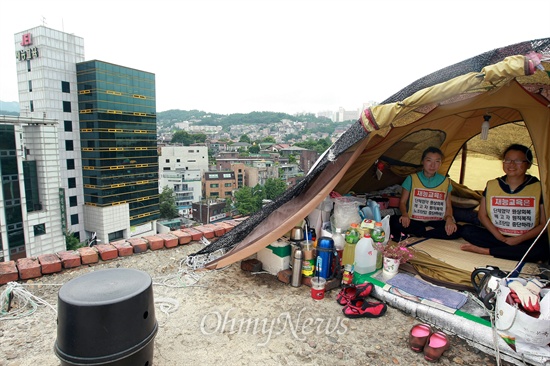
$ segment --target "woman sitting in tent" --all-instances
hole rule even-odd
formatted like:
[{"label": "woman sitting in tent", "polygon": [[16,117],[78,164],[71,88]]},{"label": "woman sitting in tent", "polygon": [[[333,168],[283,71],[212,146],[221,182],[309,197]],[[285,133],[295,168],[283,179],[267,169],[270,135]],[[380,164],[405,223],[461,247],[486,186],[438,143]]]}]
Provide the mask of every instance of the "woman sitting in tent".
[{"label": "woman sitting in tent", "polygon": [[[488,182],[481,200],[478,217],[483,227],[471,225],[465,225],[462,229],[462,235],[469,243],[461,246],[461,250],[512,260],[521,260],[535,239],[542,231],[546,222],[546,217],[542,197],[541,183],[537,178],[525,173],[531,166],[533,159],[533,154],[528,147],[514,143],[505,150],[503,160],[503,169],[506,175]],[[546,261],[549,257],[549,246],[547,234],[542,234],[526,257],[526,261]]]},{"label": "woman sitting in tent", "polygon": [[[453,216],[451,200],[451,193],[452,187],[450,179],[437,172],[441,165],[443,157],[442,151],[435,147],[429,147],[422,153],[422,171],[408,176],[402,184],[402,190],[399,208],[402,216],[393,215],[390,219],[390,230],[394,240],[398,240],[402,233],[420,237],[425,237],[443,239],[455,239],[461,236]],[[427,226],[433,229],[427,230]]]}]

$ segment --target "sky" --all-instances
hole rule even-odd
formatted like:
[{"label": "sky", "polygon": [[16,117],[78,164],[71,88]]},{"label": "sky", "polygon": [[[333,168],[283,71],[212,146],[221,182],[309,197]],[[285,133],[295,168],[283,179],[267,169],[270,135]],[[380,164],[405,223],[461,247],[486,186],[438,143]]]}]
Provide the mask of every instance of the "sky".
[{"label": "sky", "polygon": [[372,101],[381,102],[412,82],[432,72],[490,50],[528,40],[550,37],[550,0],[532,0],[527,2],[482,0],[242,0],[95,0],[1,0],[0,5],[0,100],[5,102],[18,101],[14,34],[41,25],[76,35],[84,39],[85,60],[99,60],[154,73],[156,78],[156,111],[198,109],[206,112],[224,114],[264,111],[294,113],[345,110],[355,110]]}]

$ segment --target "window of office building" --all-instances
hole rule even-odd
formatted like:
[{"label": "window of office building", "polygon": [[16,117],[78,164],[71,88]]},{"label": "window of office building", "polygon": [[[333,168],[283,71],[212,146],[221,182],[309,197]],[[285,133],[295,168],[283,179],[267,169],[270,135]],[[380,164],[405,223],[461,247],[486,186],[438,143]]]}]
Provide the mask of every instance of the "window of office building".
[{"label": "window of office building", "polygon": [[224,186],[227,187],[232,187],[232,183],[225,183]]},{"label": "window of office building", "polygon": [[68,188],[76,188],[76,178],[72,177],[73,178],[68,178]]},{"label": "window of office building", "polygon": [[219,184],[210,184],[210,188],[219,188]]},{"label": "window of office building", "polygon": [[70,170],[74,170],[75,168],[75,160],[73,159],[67,159],[67,169]]},{"label": "window of office building", "polygon": [[78,214],[72,214],[70,217],[71,225],[75,225],[79,223],[79,219]]},{"label": "window of office building", "polygon": [[31,64],[30,60],[27,60],[27,69],[29,73],[31,70]]},{"label": "window of office building", "polygon": [[24,183],[26,199],[26,204],[27,212],[37,211],[42,210],[42,206],[40,202],[39,189],[37,166],[36,161],[28,160],[24,161],[23,160]]},{"label": "window of office building", "polygon": [[69,203],[70,207],[74,207],[77,206],[78,202],[77,204],[77,196],[72,196],[70,197],[69,198]]},{"label": "window of office building", "polygon": [[34,91],[32,89],[32,80],[29,80],[28,83],[29,92],[30,92]]},{"label": "window of office building", "polygon": [[45,224],[38,224],[33,226],[34,232],[34,236],[38,236],[46,234],[46,231]]},{"label": "window of office building", "polygon": [[64,123],[64,130],[65,132],[69,132],[73,131],[72,123],[73,122],[69,120],[65,120]]},{"label": "window of office building", "polygon": [[71,105],[70,101],[63,101],[63,112],[69,112],[70,114],[71,110]]},{"label": "window of office building", "polygon": [[71,140],[66,140],[65,143],[65,147],[66,151],[73,151],[74,149],[74,142]]},{"label": "window of office building", "polygon": [[30,102],[30,112],[34,112],[34,104],[32,100]]},{"label": "window of office building", "polygon": [[108,234],[108,238],[110,242],[118,240],[123,238],[123,230],[111,233]]},{"label": "window of office building", "polygon": [[63,81],[61,83],[62,88],[62,92],[65,93],[70,93],[70,86],[69,82]]}]

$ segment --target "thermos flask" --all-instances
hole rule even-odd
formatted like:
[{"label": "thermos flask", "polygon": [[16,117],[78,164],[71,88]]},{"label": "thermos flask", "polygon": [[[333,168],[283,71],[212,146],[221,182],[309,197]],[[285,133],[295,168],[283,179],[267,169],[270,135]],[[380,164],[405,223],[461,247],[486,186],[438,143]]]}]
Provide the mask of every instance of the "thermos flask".
[{"label": "thermos flask", "polygon": [[333,261],[333,257],[335,249],[334,246],[334,242],[332,238],[324,236],[318,239],[317,246],[316,271],[315,276],[322,277],[328,279],[331,275],[331,269]]},{"label": "thermos flask", "polygon": [[296,287],[297,287],[301,286],[302,282],[302,252],[301,248],[297,248],[294,252],[292,271],[291,284],[291,286]]}]

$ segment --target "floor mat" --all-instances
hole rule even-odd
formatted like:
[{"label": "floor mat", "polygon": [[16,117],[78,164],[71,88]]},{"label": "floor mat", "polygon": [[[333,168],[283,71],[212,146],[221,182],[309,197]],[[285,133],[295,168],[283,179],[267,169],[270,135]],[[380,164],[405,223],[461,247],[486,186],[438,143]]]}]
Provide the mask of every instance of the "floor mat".
[{"label": "floor mat", "polygon": [[[478,267],[486,267],[487,265],[499,267],[501,270],[509,272],[513,270],[517,264],[517,261],[501,259],[486,255],[482,255],[461,250],[460,246],[467,242],[462,239],[452,240],[428,239],[413,244],[415,249],[426,252],[433,257],[458,268],[468,271],[472,271]],[[522,275],[536,275],[540,274],[539,267],[533,263],[526,263],[521,272]]]}]

